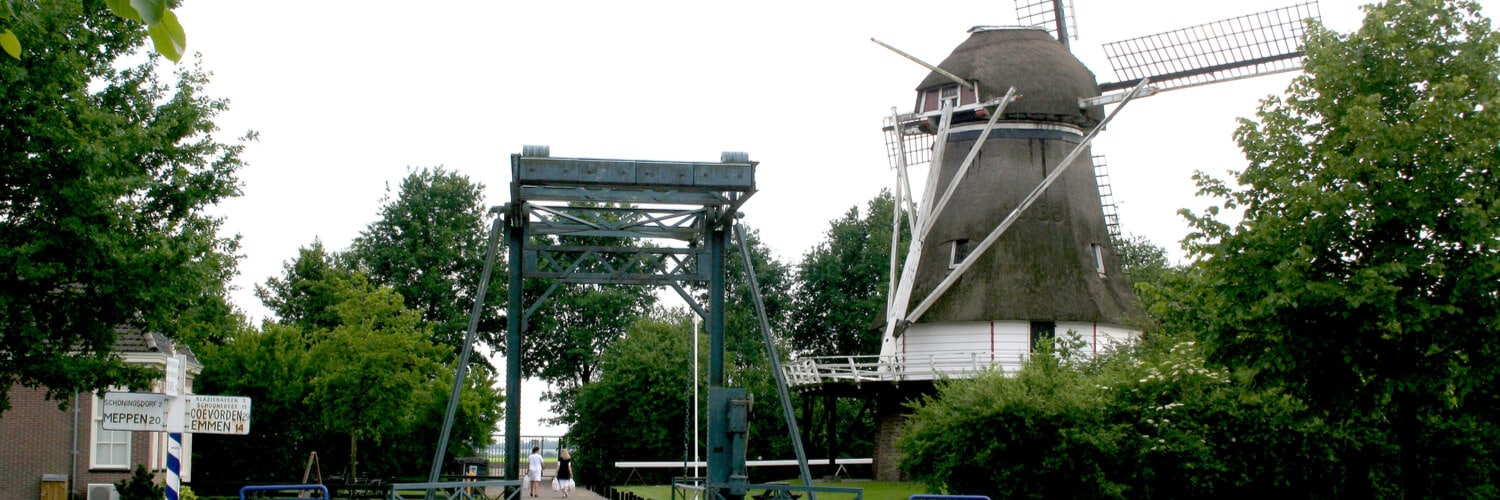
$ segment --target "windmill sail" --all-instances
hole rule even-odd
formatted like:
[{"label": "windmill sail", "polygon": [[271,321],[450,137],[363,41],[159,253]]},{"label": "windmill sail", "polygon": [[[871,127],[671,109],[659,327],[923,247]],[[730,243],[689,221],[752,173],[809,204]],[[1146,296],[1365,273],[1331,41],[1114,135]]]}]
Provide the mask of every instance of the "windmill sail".
[{"label": "windmill sail", "polygon": [[1119,82],[1100,84],[1100,90],[1106,92],[1133,87],[1143,78],[1147,78],[1162,91],[1301,69],[1301,48],[1307,32],[1306,20],[1320,18],[1317,1],[1313,1],[1157,34],[1110,43],[1102,46]]},{"label": "windmill sail", "polygon": [[[1069,45],[1069,40],[1077,40],[1078,36],[1076,18],[1073,14],[1072,0],[1015,0],[1018,21],[1020,25],[1046,28],[1048,32],[1065,45]],[[1058,9],[1063,10],[1063,23],[1058,23]]]}]

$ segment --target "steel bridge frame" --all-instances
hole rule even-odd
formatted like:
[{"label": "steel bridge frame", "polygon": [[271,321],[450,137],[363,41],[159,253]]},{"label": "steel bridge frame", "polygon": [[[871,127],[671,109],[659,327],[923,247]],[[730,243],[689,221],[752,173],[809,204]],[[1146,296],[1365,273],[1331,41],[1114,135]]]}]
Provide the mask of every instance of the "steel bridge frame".
[{"label": "steel bridge frame", "polygon": [[[742,152],[724,152],[719,163],[576,158],[553,158],[547,146],[525,146],[521,154],[511,154],[511,203],[490,209],[495,218],[489,235],[487,256],[428,483],[437,483],[492,270],[501,233],[505,235],[509,269],[506,340],[507,363],[505,435],[520,435],[521,336],[532,313],[563,283],[620,284],[671,286],[702,317],[709,336],[709,388],[724,386],[724,262],[740,208],[755,191],[756,164]],[[519,480],[520,440],[506,440],[504,477],[508,481]],[[553,279],[553,284],[527,308],[521,291],[526,278]],[[567,245],[538,242],[532,236],[578,236],[608,239],[599,245]],[[728,484],[731,465],[710,453],[710,484]],[[686,283],[708,283],[706,308],[686,292]],[[653,240],[653,245],[620,246],[618,240]],[[784,406],[786,401],[784,381],[781,385]],[[670,241],[669,245],[654,245],[655,241]],[[779,362],[772,371],[781,376]]]}]

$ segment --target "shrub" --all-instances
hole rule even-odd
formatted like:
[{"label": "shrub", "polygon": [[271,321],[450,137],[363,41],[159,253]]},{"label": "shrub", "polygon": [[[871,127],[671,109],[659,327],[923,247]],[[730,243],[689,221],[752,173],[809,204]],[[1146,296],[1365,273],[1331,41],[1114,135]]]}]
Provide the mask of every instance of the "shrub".
[{"label": "shrub", "polygon": [[164,498],[164,487],[156,484],[154,476],[142,465],[137,465],[130,477],[116,483],[116,489],[119,495],[119,500],[156,500]]}]

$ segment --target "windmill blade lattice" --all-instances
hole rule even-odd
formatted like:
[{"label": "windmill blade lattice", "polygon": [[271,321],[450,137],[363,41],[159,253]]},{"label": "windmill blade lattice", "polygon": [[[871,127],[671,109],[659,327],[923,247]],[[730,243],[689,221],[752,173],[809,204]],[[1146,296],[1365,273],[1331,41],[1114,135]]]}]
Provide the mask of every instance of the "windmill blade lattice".
[{"label": "windmill blade lattice", "polygon": [[1162,91],[1301,69],[1301,48],[1307,32],[1306,20],[1320,18],[1317,1],[1313,1],[1157,34],[1110,43],[1102,46],[1119,82],[1101,84],[1100,89],[1105,92],[1132,87],[1142,79],[1147,78]]},{"label": "windmill blade lattice", "polygon": [[926,168],[931,160],[934,138],[932,134],[918,129],[919,118],[908,116],[902,118],[901,123],[897,123],[898,117],[894,116],[886,116],[882,127],[885,137],[886,150],[891,169],[896,169],[901,156],[905,155],[904,165],[908,168]]},{"label": "windmill blade lattice", "polygon": [[[1060,4],[1064,12],[1065,27],[1068,39],[1077,40],[1078,36],[1076,18],[1073,14],[1074,10],[1071,0],[1015,0],[1018,21],[1021,26],[1045,27],[1052,36],[1062,41],[1057,32],[1057,9]],[[1067,41],[1063,40],[1066,46]]]}]

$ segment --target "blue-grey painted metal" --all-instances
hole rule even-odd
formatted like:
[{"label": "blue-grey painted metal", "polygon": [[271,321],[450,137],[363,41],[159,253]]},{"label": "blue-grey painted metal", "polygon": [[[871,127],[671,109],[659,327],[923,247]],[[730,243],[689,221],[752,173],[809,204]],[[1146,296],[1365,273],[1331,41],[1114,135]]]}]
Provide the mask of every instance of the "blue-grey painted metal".
[{"label": "blue-grey painted metal", "polygon": [[646,160],[533,157],[521,157],[518,181],[533,185],[563,184],[569,186],[619,186],[633,189],[658,187],[663,188],[699,190],[754,189],[754,167],[747,160],[733,163],[650,161]]},{"label": "blue-grey painted metal", "polygon": [[738,498],[745,496],[748,474],[745,457],[748,432],[748,414],[752,402],[745,388],[710,387],[707,419],[709,448],[707,457],[708,465],[707,487],[716,496]]},{"label": "blue-grey painted metal", "polygon": [[528,324],[530,318],[560,286],[561,282],[554,282],[543,292],[533,305],[525,309],[522,319],[522,323],[523,327]]},{"label": "blue-grey painted metal", "polygon": [[694,312],[700,318],[706,318],[707,314],[700,303],[679,283],[672,283],[671,286],[674,290]]},{"label": "blue-grey painted metal", "polygon": [[[723,271],[712,273],[709,283],[709,314],[706,321],[710,344],[709,375],[709,388],[723,387],[725,381],[724,374],[724,332],[725,318],[723,309],[724,299],[724,280]],[[720,227],[710,228],[708,245],[710,250],[709,263],[711,269],[718,270],[723,269],[728,236],[728,228]]]},{"label": "blue-grey painted metal", "polygon": [[799,492],[807,493],[809,498],[816,498],[815,494],[819,492],[843,494],[854,494],[854,500],[863,500],[863,489],[859,488],[843,487],[811,486],[780,484],[751,484],[747,486],[751,491],[758,490],[764,490],[761,494],[753,495],[755,499],[776,500],[791,500],[795,497],[791,494]]},{"label": "blue-grey painted metal", "polygon": [[[507,332],[506,436],[519,435],[520,368],[521,342],[526,317],[540,306],[547,294],[530,308],[523,308],[521,293],[523,278],[545,278],[567,283],[672,285],[703,317],[710,336],[710,390],[724,384],[724,259],[734,214],[755,191],[755,166],[746,153],[725,152],[718,163],[566,158],[552,158],[546,146],[526,146],[521,154],[512,156],[511,202],[506,225],[510,275]],[[533,235],[614,238],[647,238],[672,239],[689,243],[681,247],[628,248],[606,245],[559,245],[529,242]],[[505,441],[506,479],[517,479],[521,455],[518,440]],[[706,282],[709,289],[707,307],[700,307],[682,287],[685,282]],[[646,203],[662,205],[697,205],[691,208],[623,207],[620,203]],[[730,466],[710,459],[709,471]],[[567,206],[572,202],[592,202],[598,206]]]},{"label": "blue-grey painted metal", "polygon": [[491,214],[496,216],[492,224],[487,244],[486,258],[466,331],[464,342],[456,369],[452,388],[428,480],[433,483],[439,479],[443,459],[447,452],[447,446],[455,417],[457,404],[466,378],[468,365],[478,325],[483,312],[486,295],[492,273],[502,225],[502,217],[497,213],[502,209],[498,207],[491,210]]},{"label": "blue-grey painted metal", "polygon": [[[722,411],[716,412],[713,404],[715,391],[726,391],[724,372],[724,340],[725,317],[723,308],[724,302],[724,260],[729,231],[724,226],[714,226],[709,230],[710,267],[716,271],[710,276],[708,316],[704,324],[709,334],[709,384],[710,403],[708,432],[709,446],[707,470],[711,485],[716,483],[722,485],[727,484],[736,469],[743,471],[743,458],[742,454],[736,462],[725,449],[728,436],[722,421]],[[720,495],[723,490],[714,490],[714,495]]]},{"label": "blue-grey painted metal", "polygon": [[668,190],[644,190],[630,191],[603,189],[597,189],[537,187],[526,187],[524,190],[527,195],[537,199],[562,202],[604,202],[688,204],[707,205],[731,205],[736,203],[738,198],[712,192],[688,192]]},{"label": "blue-grey painted metal", "polygon": [[508,252],[508,277],[507,326],[506,343],[507,347],[506,414],[505,433],[507,437],[505,453],[504,476],[506,480],[518,480],[520,463],[520,440],[513,438],[520,435],[521,366],[521,331],[523,327],[522,298],[523,277],[521,260],[524,249],[526,217],[524,204],[519,200],[514,200],[511,205],[506,224]]},{"label": "blue-grey painted metal", "polygon": [[303,491],[316,491],[321,492],[320,498],[326,499],[330,498],[328,489],[323,484],[290,484],[286,485],[268,485],[246,486],[241,488],[239,496],[240,500],[245,500],[247,492]]},{"label": "blue-grey painted metal", "polygon": [[637,238],[668,238],[686,241],[696,240],[702,236],[704,216],[709,212],[704,207],[684,208],[655,208],[651,207],[627,208],[608,206],[564,207],[533,206],[531,231],[532,235],[545,235],[562,234],[578,236]]},{"label": "blue-grey painted metal", "polygon": [[547,245],[531,244],[524,256],[524,268],[527,277],[554,279],[566,283],[621,284],[647,284],[664,285],[685,281],[706,281],[711,270],[699,264],[705,252],[702,248],[682,247],[615,247],[572,245]]},{"label": "blue-grey painted metal", "polygon": [[[683,477],[681,478],[673,478],[671,485],[671,500],[697,500],[702,498],[707,490],[702,478],[690,477]],[[679,497],[679,490],[683,493]],[[693,492],[691,495],[687,492]]]},{"label": "blue-grey painted metal", "polygon": [[[746,241],[742,225],[735,223],[735,234],[742,258],[749,290],[752,297],[778,394],[790,437],[798,463],[800,477],[804,484],[812,484],[812,479],[800,432],[792,408],[785,374],[782,369],[778,353],[775,347],[749,248]],[[810,493],[810,500],[816,500],[816,496]]]}]

